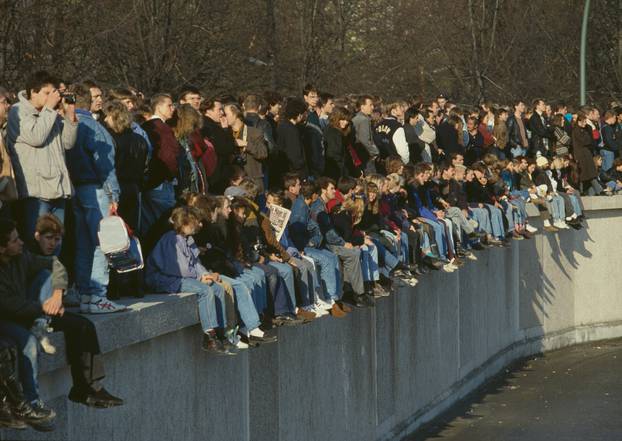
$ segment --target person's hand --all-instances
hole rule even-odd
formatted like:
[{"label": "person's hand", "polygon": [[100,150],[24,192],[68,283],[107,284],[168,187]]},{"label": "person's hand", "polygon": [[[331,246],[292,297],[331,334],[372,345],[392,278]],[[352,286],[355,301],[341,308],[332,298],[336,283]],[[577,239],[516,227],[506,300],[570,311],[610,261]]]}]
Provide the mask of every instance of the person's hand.
[{"label": "person's hand", "polygon": [[206,273],[201,276],[201,282],[206,284],[210,284],[210,285],[214,282],[218,282],[220,277],[218,273]]},{"label": "person's hand", "polygon": [[[294,260],[292,259],[290,259],[288,263],[289,263],[289,265],[293,266],[291,267],[297,268],[298,266]],[[282,262],[282,259],[281,260]]]},{"label": "person's hand", "polygon": [[55,109],[60,101],[61,101],[61,97],[59,91],[55,88],[47,97],[44,106],[50,109]]},{"label": "person's hand", "polygon": [[348,242],[347,241],[344,245],[344,247],[348,249],[352,249],[353,247],[352,243]]},{"label": "person's hand", "polygon": [[227,119],[224,115],[220,117],[220,124],[222,128],[228,128],[229,126]]},{"label": "person's hand", "polygon": [[235,139],[237,146],[242,148],[247,146],[247,141],[246,141],[242,139]]},{"label": "person's hand", "polygon": [[62,302],[62,298],[63,290],[57,289],[53,292],[52,296],[43,303],[42,308],[44,313],[51,316],[58,316],[62,315],[61,311],[63,308]]},{"label": "person's hand", "polygon": [[269,259],[272,261],[283,263],[283,259],[278,256],[274,253],[272,253],[269,255]]},{"label": "person's hand", "polygon": [[65,117],[74,123],[77,123],[78,121],[75,111],[75,104],[66,104],[63,99],[62,103]]},{"label": "person's hand", "polygon": [[365,244],[369,246],[373,246],[374,244],[374,243],[369,237],[365,237],[364,242]]},{"label": "person's hand", "polygon": [[113,215],[117,214],[118,207],[118,203],[116,202],[112,202],[109,207],[109,215]]}]

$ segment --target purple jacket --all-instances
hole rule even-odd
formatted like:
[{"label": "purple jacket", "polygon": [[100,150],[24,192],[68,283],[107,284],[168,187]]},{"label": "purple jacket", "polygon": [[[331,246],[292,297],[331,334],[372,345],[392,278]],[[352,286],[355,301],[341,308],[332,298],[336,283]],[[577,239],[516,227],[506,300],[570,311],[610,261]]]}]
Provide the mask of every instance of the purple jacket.
[{"label": "purple jacket", "polygon": [[147,286],[157,292],[168,293],[175,293],[180,292],[182,279],[189,278],[200,280],[203,274],[209,273],[200,262],[199,257],[199,250],[192,237],[185,237],[176,233],[175,231],[169,231],[160,239],[147,260],[146,267],[146,274],[145,278]]}]

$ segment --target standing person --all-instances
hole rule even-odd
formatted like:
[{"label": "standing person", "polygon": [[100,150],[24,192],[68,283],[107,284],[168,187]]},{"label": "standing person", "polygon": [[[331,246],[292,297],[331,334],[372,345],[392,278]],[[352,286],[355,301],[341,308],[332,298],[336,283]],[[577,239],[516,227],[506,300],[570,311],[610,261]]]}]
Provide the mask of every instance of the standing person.
[{"label": "standing person", "polygon": [[138,231],[140,215],[140,196],[143,178],[146,170],[148,149],[146,140],[131,129],[132,116],[124,104],[118,101],[111,101],[106,104],[104,112],[105,114],[104,123],[114,141],[115,149],[115,168],[120,190],[118,213],[134,231]]},{"label": "standing person", "polygon": [[236,152],[236,157],[238,161],[238,165],[243,165],[244,170],[249,178],[253,180],[258,187],[260,193],[264,193],[263,168],[263,162],[268,158],[268,152],[263,133],[261,129],[247,126],[244,122],[242,109],[235,104],[231,103],[224,106],[224,110],[228,125],[231,127],[237,147]]},{"label": "standing person", "polygon": [[508,144],[508,131],[507,127],[508,113],[507,109],[503,108],[499,108],[496,113],[494,126],[492,134],[495,140],[495,144],[492,151],[497,157],[499,159],[506,159],[507,155],[506,148]]},{"label": "standing person", "polygon": [[145,236],[149,229],[163,213],[175,206],[175,188],[178,171],[177,159],[180,152],[180,147],[171,128],[166,122],[172,118],[174,112],[174,108],[171,96],[167,94],[156,94],[151,99],[151,108],[154,115],[142,125],[147,134],[153,147],[153,153],[149,164],[147,178],[143,195],[143,202],[141,210],[141,222],[140,231]]},{"label": "standing person", "polygon": [[514,113],[510,115],[507,122],[508,140],[508,149],[513,158],[526,155],[528,150],[529,144],[527,133],[523,119],[523,114],[525,110],[525,103],[519,100],[513,104]]},{"label": "standing person", "polygon": [[297,173],[303,180],[308,177],[310,172],[305,151],[300,132],[299,125],[304,121],[307,107],[305,103],[297,98],[290,98],[286,102],[283,108],[279,123],[277,129],[277,136],[278,150],[282,158],[282,162],[279,170],[281,173],[287,171]]},{"label": "standing person", "polygon": [[202,134],[213,144],[217,159],[217,165],[213,173],[208,180],[208,184],[211,192],[215,194],[222,194],[229,183],[230,178],[233,173],[233,165],[232,161],[237,150],[235,141],[224,114],[222,102],[220,98],[211,98],[203,101],[201,105],[201,112],[203,116],[203,123]]},{"label": "standing person", "polygon": [[91,101],[91,104],[89,109],[94,119],[101,122],[103,119],[103,93],[101,87],[91,80],[85,80],[82,84],[89,89]]},{"label": "standing person", "polygon": [[315,177],[319,177],[323,175],[325,166],[325,159],[323,143],[323,134],[317,109],[319,100],[319,92],[313,85],[308,84],[304,87],[303,94],[303,98],[307,106],[307,113],[306,120],[303,131],[303,139],[310,175]]},{"label": "standing person", "polygon": [[147,145],[148,161],[150,160],[153,148],[147,134],[137,122],[135,119],[137,108],[136,96],[129,89],[110,89],[107,93],[107,99],[111,101],[114,100],[120,101],[132,115],[131,129],[135,133],[140,136],[145,140]]},{"label": "standing person", "polygon": [[356,107],[358,111],[352,120],[352,125],[354,129],[355,143],[358,153],[363,155],[364,169],[367,174],[375,173],[375,161],[379,154],[379,150],[374,141],[371,119],[374,105],[372,96],[367,95],[361,95],[356,102]]},{"label": "standing person", "polygon": [[[75,106],[61,102],[61,97],[55,86],[56,80],[46,72],[37,72],[26,82],[26,89],[18,93],[19,102],[11,107],[8,117],[7,130],[7,143],[10,152],[22,208],[23,231],[28,240],[34,236],[34,230],[37,219],[43,214],[52,213],[64,222],[66,202],[72,195],[72,187],[65,160],[65,151],[72,149],[76,141],[78,122],[75,112]],[[61,118],[55,110],[59,104],[63,105],[65,117]]]},{"label": "standing person", "polygon": [[8,203],[16,200],[18,196],[14,172],[6,140],[6,130],[8,113],[10,106],[8,93],[4,89],[0,87],[0,218],[11,218],[11,213],[10,208]]},{"label": "standing person", "polygon": [[531,148],[534,156],[539,153],[544,156],[551,156],[551,152],[549,148],[549,138],[553,136],[551,130],[548,126],[545,113],[546,107],[546,103],[541,99],[536,99],[533,103],[534,111],[529,121],[529,127],[532,135],[531,138]]},{"label": "standing person", "polygon": [[578,164],[579,172],[579,177],[582,195],[587,194],[591,195],[598,194],[602,191],[602,187],[598,183],[596,179],[598,175],[592,156],[593,140],[591,130],[587,122],[587,115],[582,112],[578,112],[577,119],[572,134],[573,155]]},{"label": "standing person", "polygon": [[[348,140],[348,136],[350,132],[350,115],[346,108],[338,107],[334,109],[329,118],[328,125],[324,131],[324,137],[326,145],[326,164],[325,175],[335,180],[339,179],[342,176],[349,176],[353,174],[360,177],[360,168],[362,164],[357,158],[357,163],[353,162],[353,158],[349,149]],[[355,169],[359,169],[357,174]]]},{"label": "standing person", "polygon": [[185,103],[180,105],[176,111],[172,120],[173,132],[180,146],[180,152],[177,159],[178,173],[178,180],[176,190],[176,194],[178,197],[188,192],[193,193],[205,193],[207,189],[206,170],[203,162],[200,158],[205,149],[203,144],[204,140],[201,135],[202,118],[199,112],[189,103]]},{"label": "standing person", "polygon": [[331,114],[335,107],[334,95],[327,93],[321,93],[320,98],[318,103],[319,115],[320,126],[323,131],[328,127],[329,121],[329,115]]},{"label": "standing person", "polygon": [[[463,130],[463,123],[460,117],[451,113],[450,116],[443,122],[438,127],[436,139],[439,150],[448,158],[455,154],[458,154],[464,157],[465,153]],[[466,138],[468,143],[468,132]],[[466,130],[466,125],[464,125],[464,130]]]},{"label": "standing person", "polygon": [[184,85],[181,90],[179,94],[179,101],[180,105],[188,104],[199,113],[202,100],[201,92],[197,87],[190,85]]},{"label": "standing person", "polygon": [[374,130],[374,140],[380,151],[380,158],[383,160],[390,156],[399,156],[404,164],[408,164],[410,157],[409,147],[407,142],[402,122],[403,121],[405,108],[401,102],[395,102],[385,106],[385,116],[376,126]]},{"label": "standing person", "polygon": [[100,248],[98,234],[100,221],[106,216],[117,212],[120,190],[115,169],[115,147],[113,139],[105,128],[95,120],[90,111],[91,101],[91,93],[85,84],[79,84],[72,87],[71,91],[76,97],[76,113],[79,119],[78,134],[74,148],[67,155],[67,164],[72,182],[75,188],[75,196],[72,204],[74,216],[76,237],[75,254],[75,274],[77,288],[80,294],[80,312],[94,314],[116,312],[125,310],[126,306],[115,304],[107,299],[107,291],[109,280],[109,269],[107,260]]},{"label": "standing person", "polygon": [[609,172],[613,166],[614,159],[619,155],[620,145],[622,143],[622,139],[616,129],[617,123],[617,118],[614,111],[609,110],[604,113],[604,124],[601,129],[603,145],[600,151],[600,154],[603,160],[602,169],[605,172]]}]

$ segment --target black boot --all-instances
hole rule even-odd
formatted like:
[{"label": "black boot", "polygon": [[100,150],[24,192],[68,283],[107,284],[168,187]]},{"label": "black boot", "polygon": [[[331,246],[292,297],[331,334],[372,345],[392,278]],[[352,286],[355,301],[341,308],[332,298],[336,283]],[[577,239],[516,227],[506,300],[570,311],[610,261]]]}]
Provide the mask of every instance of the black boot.
[{"label": "black boot", "polygon": [[45,406],[40,400],[36,406],[31,405],[25,398],[22,391],[21,385],[15,377],[11,376],[6,379],[2,386],[2,388],[6,394],[6,403],[10,406],[13,417],[38,431],[45,432],[49,432],[55,430],[54,419],[56,415],[54,410]]},{"label": "black boot", "polygon": [[0,399],[0,428],[17,429],[24,429],[29,426],[24,422],[15,417],[5,397],[5,398]]}]

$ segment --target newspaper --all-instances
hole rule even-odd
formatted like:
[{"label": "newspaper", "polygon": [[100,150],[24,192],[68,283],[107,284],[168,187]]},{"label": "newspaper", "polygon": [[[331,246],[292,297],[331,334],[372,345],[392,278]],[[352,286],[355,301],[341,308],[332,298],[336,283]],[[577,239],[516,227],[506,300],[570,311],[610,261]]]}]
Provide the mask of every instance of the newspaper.
[{"label": "newspaper", "polygon": [[291,211],[282,207],[274,205],[268,205],[269,213],[269,218],[272,226],[275,232],[276,237],[279,242],[283,234],[288,223],[291,213]]}]

